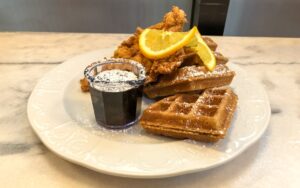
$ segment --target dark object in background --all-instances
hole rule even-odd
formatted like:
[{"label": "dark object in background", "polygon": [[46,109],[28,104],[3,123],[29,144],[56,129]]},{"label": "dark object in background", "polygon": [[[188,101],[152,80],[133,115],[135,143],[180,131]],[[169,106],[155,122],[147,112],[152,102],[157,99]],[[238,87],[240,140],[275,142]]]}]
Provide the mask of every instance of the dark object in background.
[{"label": "dark object in background", "polygon": [[226,20],[229,3],[230,0],[193,0],[192,15],[191,20],[191,24],[194,25],[198,26],[200,32],[204,35],[223,35]]}]

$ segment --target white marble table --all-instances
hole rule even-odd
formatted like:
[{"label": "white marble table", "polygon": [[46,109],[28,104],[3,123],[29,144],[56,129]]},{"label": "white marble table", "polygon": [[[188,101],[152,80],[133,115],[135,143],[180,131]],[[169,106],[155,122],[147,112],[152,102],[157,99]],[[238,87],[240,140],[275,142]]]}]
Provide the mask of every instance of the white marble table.
[{"label": "white marble table", "polygon": [[149,180],[120,178],[98,173],[76,165],[62,159],[47,149],[35,135],[28,122],[26,111],[27,99],[38,80],[48,71],[72,56],[93,50],[115,46],[129,35],[121,34],[82,34],[60,33],[0,33],[0,117],[0,187],[173,187],[279,187],[300,187],[300,39],[292,38],[252,38],[230,37],[212,37],[219,45],[219,51],[230,58],[231,62],[239,65],[262,82],[269,96],[272,109],[272,114],[269,127],[261,139],[238,157],[225,165],[203,172],[170,178]]}]

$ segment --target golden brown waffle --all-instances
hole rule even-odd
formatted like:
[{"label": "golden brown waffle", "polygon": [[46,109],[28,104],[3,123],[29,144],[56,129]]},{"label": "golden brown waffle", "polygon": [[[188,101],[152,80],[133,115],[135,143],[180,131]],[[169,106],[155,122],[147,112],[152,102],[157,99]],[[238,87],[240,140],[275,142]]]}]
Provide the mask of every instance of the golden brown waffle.
[{"label": "golden brown waffle", "polygon": [[220,64],[215,67],[214,71],[210,72],[203,66],[187,66],[180,68],[174,72],[170,74],[166,75],[161,75],[160,79],[159,79],[158,83],[148,85],[144,87],[144,92],[149,98],[153,98],[172,95],[185,92],[197,91],[209,88],[224,86],[230,84],[235,74],[234,71],[230,70],[225,64]]},{"label": "golden brown waffle", "polygon": [[214,88],[205,90],[202,94],[179,94],[165,98],[157,102],[152,104],[144,111],[140,121],[140,123],[145,130],[152,133],[177,138],[188,138],[201,141],[212,142],[217,141],[225,136],[233,115],[236,108],[238,98],[230,88]]}]

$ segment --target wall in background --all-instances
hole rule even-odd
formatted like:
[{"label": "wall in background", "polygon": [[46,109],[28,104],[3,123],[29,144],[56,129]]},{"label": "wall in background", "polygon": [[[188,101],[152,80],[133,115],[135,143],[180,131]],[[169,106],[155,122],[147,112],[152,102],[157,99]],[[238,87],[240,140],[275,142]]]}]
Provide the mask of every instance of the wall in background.
[{"label": "wall in background", "polygon": [[192,4],[192,0],[109,0],[0,0],[0,31],[38,31],[61,32],[101,32],[124,33],[131,33],[135,30],[136,26],[144,27],[159,22],[164,14],[171,9],[172,5],[177,5],[186,11],[189,21],[190,19]]},{"label": "wall in background", "polygon": [[[0,0],[0,31],[38,31],[61,32],[101,32],[130,33],[134,31],[137,26],[145,27],[160,21],[162,16],[170,9],[172,5],[177,5],[185,10],[190,20],[192,5],[192,0]],[[300,0],[230,0],[229,8],[225,28],[224,35],[253,36],[293,36],[300,37]]]},{"label": "wall in background", "polygon": [[252,36],[275,36],[296,37],[300,37],[300,0],[230,0],[230,3],[225,26],[224,35]]}]

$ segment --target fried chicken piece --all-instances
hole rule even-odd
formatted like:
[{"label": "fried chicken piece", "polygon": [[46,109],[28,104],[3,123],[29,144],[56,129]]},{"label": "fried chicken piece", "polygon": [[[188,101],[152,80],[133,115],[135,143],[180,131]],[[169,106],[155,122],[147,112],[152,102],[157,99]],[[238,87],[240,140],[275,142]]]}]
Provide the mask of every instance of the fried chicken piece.
[{"label": "fried chicken piece", "polygon": [[149,27],[149,28],[154,29],[171,31],[175,32],[182,31],[183,29],[184,24],[187,22],[186,17],[186,15],[183,10],[182,10],[175,6],[173,6],[171,11],[166,14],[165,15],[162,22],[156,24]]},{"label": "fried chicken piece", "polygon": [[87,79],[85,78],[81,79],[80,80],[81,90],[84,92],[88,92],[89,90],[89,84]]},{"label": "fried chicken piece", "polygon": [[[121,44],[118,48],[114,53],[114,57],[125,58],[132,59],[141,63],[145,67],[147,75],[147,82],[155,81],[155,75],[162,74],[168,74],[176,70],[177,67],[179,67],[183,60],[183,57],[187,54],[184,50],[180,50],[176,53],[167,58],[162,59],[158,60],[151,60],[143,56],[139,50],[138,41],[139,34],[142,32],[142,28],[137,28],[135,34],[123,42]],[[182,31],[184,25],[187,21],[184,11],[175,6],[173,6],[172,10],[165,15],[162,22],[156,24],[149,27],[149,28],[154,29],[164,30],[177,32],[178,31]],[[217,45],[213,40],[207,37],[203,37],[203,39],[213,51],[216,49]]]},{"label": "fried chicken piece", "polygon": [[224,56],[219,52],[214,52],[215,57],[216,59],[216,63],[219,64],[226,64],[228,62],[228,58]]},{"label": "fried chicken piece", "polygon": [[114,55],[113,57],[117,58],[121,58],[130,59],[134,60],[142,64],[145,68],[147,73],[149,73],[150,70],[152,65],[152,60],[149,59],[144,56],[143,55],[140,51],[138,42],[138,38],[143,29],[139,27],[136,30],[136,31],[133,36],[129,37],[127,40],[123,41],[119,47],[115,50]]},{"label": "fried chicken piece", "polygon": [[[150,72],[153,61],[143,56],[139,49],[138,41],[139,35],[143,30],[143,29],[138,27],[135,32],[134,35],[130,37],[126,40],[121,43],[121,44],[114,53],[114,57],[119,58],[126,58],[135,60],[141,63],[145,68],[147,73],[149,73]],[[149,28],[162,30],[175,31],[182,31],[183,27],[187,20],[184,11],[175,6],[173,6],[172,10],[165,15],[162,22],[159,23],[149,27]]]},{"label": "fried chicken piece", "polygon": [[207,37],[202,37],[202,38],[204,41],[212,51],[216,51],[217,45],[218,44],[214,42],[211,38]]},{"label": "fried chicken piece", "polygon": [[[145,68],[147,76],[145,83],[146,84],[157,81],[157,77],[161,74],[168,74],[173,72],[182,65],[186,58],[195,58],[195,62],[202,64],[202,62],[199,57],[195,57],[195,55],[190,48],[184,48],[179,50],[175,53],[170,56],[170,57],[157,60],[152,60],[146,57],[140,52],[139,45],[139,36],[143,29],[138,27],[135,33],[126,40],[122,42],[120,46],[115,50],[113,57],[118,58],[122,58],[131,59],[136,61],[142,64]],[[174,5],[171,11],[164,15],[162,22],[156,24],[149,27],[149,28],[177,32],[183,31],[184,24],[187,22],[185,12]],[[203,37],[203,39],[207,44],[211,50],[215,51],[218,45],[211,39],[207,37]],[[87,81],[81,80],[81,87],[83,91],[88,91],[89,87]],[[217,60],[220,59],[221,56],[216,56]]]},{"label": "fried chicken piece", "polygon": [[[119,58],[126,58],[134,60],[139,62],[145,67],[147,75],[146,82],[147,83],[151,82],[156,80],[157,75],[162,74],[166,74],[170,73],[176,69],[180,64],[183,60],[183,57],[185,54],[183,50],[180,50],[171,56],[170,57],[158,60],[152,60],[147,58],[140,52],[138,42],[139,35],[142,31],[142,29],[138,27],[134,35],[130,37],[126,40],[121,43],[121,44],[114,53],[114,57]],[[178,31],[182,31],[184,25],[187,21],[184,11],[175,6],[173,6],[172,10],[165,15],[162,22],[161,22],[149,27],[149,28],[154,29],[164,30],[176,32]]]}]

